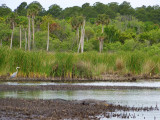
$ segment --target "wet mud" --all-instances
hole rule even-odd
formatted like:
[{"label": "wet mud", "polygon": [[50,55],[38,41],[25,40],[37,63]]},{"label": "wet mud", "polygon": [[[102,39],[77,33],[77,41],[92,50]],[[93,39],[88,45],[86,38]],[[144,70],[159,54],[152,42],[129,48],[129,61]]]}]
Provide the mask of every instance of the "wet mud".
[{"label": "wet mud", "polygon": [[159,109],[157,106],[153,107],[131,107],[123,106],[119,105],[107,104],[107,101],[89,100],[91,99],[82,100],[76,101],[78,100],[71,100],[71,101],[60,99],[49,100],[31,99],[33,100],[27,99],[20,99],[7,98],[3,99],[0,99],[0,119],[5,120],[11,119],[14,120],[62,120],[67,119],[74,120],[72,119],[81,120],[85,120],[83,119],[90,120],[88,119],[96,120],[100,119],[100,116],[107,118],[115,117],[120,118],[127,119],[133,117],[137,117],[132,114],[117,113],[117,111],[159,111]]},{"label": "wet mud", "polygon": [[58,90],[56,91],[61,90],[97,90],[112,89],[160,89],[160,88],[152,87],[146,87],[130,86],[93,86],[77,85],[41,85],[35,86],[37,85],[32,86],[14,85],[5,85],[1,84],[0,87],[0,91],[35,91],[42,90],[40,91],[45,90]]}]

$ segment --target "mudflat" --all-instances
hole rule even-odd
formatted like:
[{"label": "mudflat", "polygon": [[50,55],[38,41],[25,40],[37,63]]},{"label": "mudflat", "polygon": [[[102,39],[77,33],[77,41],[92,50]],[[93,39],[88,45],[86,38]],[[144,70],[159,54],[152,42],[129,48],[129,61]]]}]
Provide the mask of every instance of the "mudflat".
[{"label": "mudflat", "polygon": [[[154,107],[131,107],[119,105],[108,104],[108,102],[107,101],[95,100],[91,99],[79,100],[74,100],[54,99],[50,100],[36,99],[26,99],[6,98],[0,98],[0,120],[10,120],[8,119],[15,120],[67,120],[65,119],[72,120],[90,120],[88,119],[96,120],[100,119],[100,117],[110,118],[112,117],[116,117],[126,119],[135,117],[134,116],[134,114],[129,114],[119,113],[116,111],[150,111],[159,110],[158,106]],[[121,86],[95,86],[73,85],[40,85],[36,86],[36,85],[32,86],[14,85],[9,85],[1,84],[0,87],[0,91],[31,91],[42,90],[40,91],[47,90],[85,90],[112,89],[157,89],[159,88],[145,87],[135,87],[125,86],[127,87]]]},{"label": "mudflat", "polygon": [[106,118],[115,117],[127,118],[135,116],[131,114],[124,114],[114,113],[114,114],[111,112],[118,111],[148,111],[159,110],[158,107],[152,108],[154,107],[142,107],[138,108],[134,107],[130,107],[118,105],[107,104],[107,101],[92,100],[88,99],[84,100],[70,100],[56,99],[52,100],[32,99],[19,99],[7,98],[3,99],[0,99],[0,119],[5,120],[11,119],[14,120],[61,120],[68,119],[73,120],[71,119],[85,120],[83,119],[89,120],[87,119],[98,120],[100,115]]},{"label": "mudflat", "polygon": [[5,85],[1,84],[0,87],[0,91],[25,91],[42,90],[40,91],[45,90],[94,90],[109,89],[158,89],[160,88],[150,87],[146,87],[130,86],[95,86],[89,85],[91,86],[79,85],[43,85],[33,86],[13,85]]}]

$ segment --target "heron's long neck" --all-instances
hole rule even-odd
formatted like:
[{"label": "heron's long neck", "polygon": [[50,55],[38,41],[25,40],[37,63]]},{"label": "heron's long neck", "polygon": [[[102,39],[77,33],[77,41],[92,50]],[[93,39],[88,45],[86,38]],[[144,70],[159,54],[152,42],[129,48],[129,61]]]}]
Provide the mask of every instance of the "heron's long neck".
[{"label": "heron's long neck", "polygon": [[18,68],[16,69],[17,71],[18,74]]}]

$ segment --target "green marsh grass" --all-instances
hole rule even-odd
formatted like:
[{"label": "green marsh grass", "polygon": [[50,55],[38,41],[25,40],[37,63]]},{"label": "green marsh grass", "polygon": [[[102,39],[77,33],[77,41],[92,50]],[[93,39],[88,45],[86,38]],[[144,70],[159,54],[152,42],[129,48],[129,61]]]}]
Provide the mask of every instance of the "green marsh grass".
[{"label": "green marsh grass", "polygon": [[133,74],[137,74],[141,73],[143,64],[144,64],[144,62],[147,57],[145,53],[137,51],[138,52],[126,52],[125,55],[122,55],[126,57],[124,58],[126,62],[126,67],[127,71],[131,72]]},{"label": "green marsh grass", "polygon": [[19,74],[20,77],[49,77],[72,78],[94,78],[103,74],[108,74],[108,73],[112,74],[116,73],[121,74],[125,74],[129,73],[137,75],[146,74],[158,74],[160,71],[160,56],[155,54],[152,55],[145,52],[138,51],[130,52],[125,52],[123,51],[115,53],[106,53],[90,52],[81,54],[75,53],[51,53],[53,52],[48,53],[43,51],[31,51],[31,52],[18,49],[13,49],[11,50],[7,47],[0,47],[0,75],[5,75],[3,74],[11,73],[10,74],[16,71],[15,67],[19,66],[20,67]]},{"label": "green marsh grass", "polygon": [[30,77],[32,73],[34,73],[42,75],[49,75],[49,68],[50,64],[54,57],[53,55],[47,55],[47,53],[45,52],[28,52],[19,49],[11,50],[10,49],[5,47],[6,48],[0,48],[0,73],[12,73],[17,70],[15,69],[18,65],[20,68],[19,72],[23,73],[24,76],[29,77]]}]

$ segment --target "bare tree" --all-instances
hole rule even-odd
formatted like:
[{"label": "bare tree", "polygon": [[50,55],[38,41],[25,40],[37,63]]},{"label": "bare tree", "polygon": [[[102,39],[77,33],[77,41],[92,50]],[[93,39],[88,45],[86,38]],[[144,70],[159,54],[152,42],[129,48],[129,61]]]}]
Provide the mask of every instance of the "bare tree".
[{"label": "bare tree", "polygon": [[20,48],[21,50],[21,46],[22,36],[21,25],[20,26]]},{"label": "bare tree", "polygon": [[2,46],[2,38],[1,41],[0,46]]},{"label": "bare tree", "polygon": [[31,36],[31,32],[29,32],[30,30],[30,18],[32,18],[32,26],[33,38],[32,45],[33,43],[33,47],[34,49],[34,44],[35,40],[34,42],[35,34],[34,36],[35,31],[34,26],[34,22],[35,16],[39,13],[40,9],[40,7],[36,4],[31,4],[29,7],[27,12],[28,12],[29,25],[28,30],[29,28],[28,33],[28,39],[29,37],[28,42],[28,48],[30,51],[30,46],[31,40],[30,42],[31,38],[30,40]]},{"label": "bare tree", "polygon": [[79,39],[79,28],[83,23],[83,19],[85,19],[81,16],[77,16],[79,17],[72,17],[71,21],[72,29],[76,30],[76,42],[78,45]]},{"label": "bare tree", "polygon": [[48,34],[47,47],[47,52],[49,49],[49,21],[48,23]]},{"label": "bare tree", "polygon": [[81,53],[83,53],[84,49],[84,44],[85,30],[85,20],[83,20],[83,23],[81,27],[81,36],[78,48],[78,54],[80,49],[81,47]]},{"label": "bare tree", "polygon": [[11,24],[13,25],[11,38],[10,49],[12,49],[12,44],[14,31],[14,22]]},{"label": "bare tree", "polygon": [[27,37],[26,28],[25,31],[25,52],[27,49]]},{"label": "bare tree", "polygon": [[31,37],[30,24],[30,16],[28,16],[28,49],[30,52],[30,47]]},{"label": "bare tree", "polygon": [[15,13],[11,13],[9,17],[8,16],[9,21],[11,24],[12,28],[11,41],[10,45],[10,49],[12,49],[13,36],[14,32],[15,25],[15,21],[17,17],[17,14]]}]

